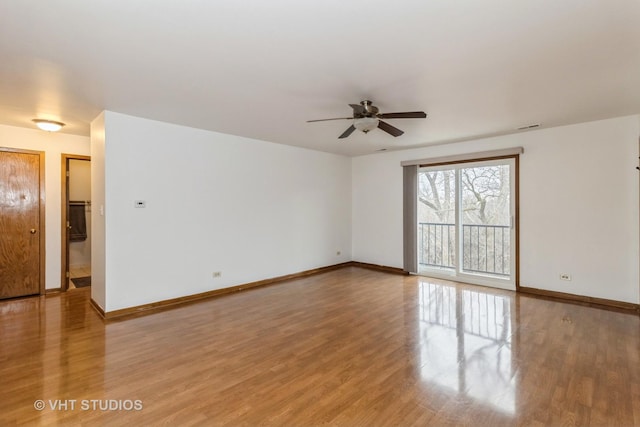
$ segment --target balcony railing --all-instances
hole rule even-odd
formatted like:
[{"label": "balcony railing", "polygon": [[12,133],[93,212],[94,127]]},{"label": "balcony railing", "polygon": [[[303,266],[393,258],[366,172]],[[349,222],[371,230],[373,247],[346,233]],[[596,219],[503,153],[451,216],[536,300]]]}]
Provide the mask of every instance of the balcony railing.
[{"label": "balcony railing", "polygon": [[[462,224],[462,270],[466,272],[489,274],[501,276],[510,276],[510,242],[511,238],[509,226],[495,225]],[[455,224],[420,222],[419,227],[419,262],[422,266],[449,269],[454,269],[456,265],[456,245]]]}]

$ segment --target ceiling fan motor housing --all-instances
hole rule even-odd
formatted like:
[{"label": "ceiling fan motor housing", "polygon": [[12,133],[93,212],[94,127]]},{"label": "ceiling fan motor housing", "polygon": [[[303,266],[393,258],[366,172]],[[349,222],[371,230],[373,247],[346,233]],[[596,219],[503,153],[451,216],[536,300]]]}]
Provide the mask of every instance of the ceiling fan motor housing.
[{"label": "ceiling fan motor housing", "polygon": [[376,106],[372,105],[372,102],[368,100],[364,100],[359,103],[364,107],[364,112],[363,116],[366,117],[370,117],[378,113],[380,111],[379,110]]}]

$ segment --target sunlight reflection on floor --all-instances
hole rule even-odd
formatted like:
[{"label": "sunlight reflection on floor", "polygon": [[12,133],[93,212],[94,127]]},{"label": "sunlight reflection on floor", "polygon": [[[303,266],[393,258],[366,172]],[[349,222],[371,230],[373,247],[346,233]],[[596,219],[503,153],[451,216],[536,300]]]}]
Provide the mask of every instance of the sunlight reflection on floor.
[{"label": "sunlight reflection on floor", "polygon": [[516,408],[515,395],[517,380],[515,369],[512,365],[512,309],[513,299],[504,295],[495,295],[478,290],[461,289],[450,285],[423,280],[419,284],[419,295],[420,312],[419,317],[421,376],[423,380],[457,394],[462,398],[466,397],[483,402],[492,407],[509,414],[513,414]]}]

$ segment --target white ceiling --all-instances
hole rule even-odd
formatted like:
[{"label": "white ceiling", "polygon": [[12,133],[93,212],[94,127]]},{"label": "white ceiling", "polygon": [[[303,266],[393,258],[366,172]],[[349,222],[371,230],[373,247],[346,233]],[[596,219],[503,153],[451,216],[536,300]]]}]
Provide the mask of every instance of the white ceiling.
[{"label": "white ceiling", "polygon": [[[90,122],[104,109],[137,116],[285,144],[348,155],[432,144],[512,132],[519,126],[538,123],[545,127],[640,113],[640,0],[402,0],[390,1],[366,0],[0,0],[0,123],[32,127],[32,118],[49,118],[66,122],[65,132],[88,136]],[[309,123],[305,120],[351,116],[350,103],[370,99],[384,112],[425,110],[428,119],[391,119],[387,121],[407,132],[396,139],[378,129],[366,134],[357,131],[345,140],[336,139],[350,124],[349,120]]]}]

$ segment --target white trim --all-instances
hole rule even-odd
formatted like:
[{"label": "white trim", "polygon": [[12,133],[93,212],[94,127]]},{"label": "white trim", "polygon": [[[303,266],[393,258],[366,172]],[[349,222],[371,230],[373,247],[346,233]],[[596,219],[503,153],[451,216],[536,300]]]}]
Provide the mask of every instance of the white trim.
[{"label": "white trim", "polygon": [[512,148],[464,154],[429,158],[423,159],[402,161],[400,166],[412,166],[416,165],[423,166],[435,165],[445,163],[450,163],[472,161],[480,161],[491,158],[498,157],[515,156],[524,153],[524,147],[514,147]]},{"label": "white trim", "polygon": [[487,280],[483,278],[486,276],[477,276],[465,274],[459,275],[439,273],[437,270],[423,270],[414,274],[423,277],[431,278],[453,282],[487,287],[505,290],[515,291],[516,287],[515,284],[508,281],[501,282],[502,279],[498,278],[499,279],[490,278]]}]

